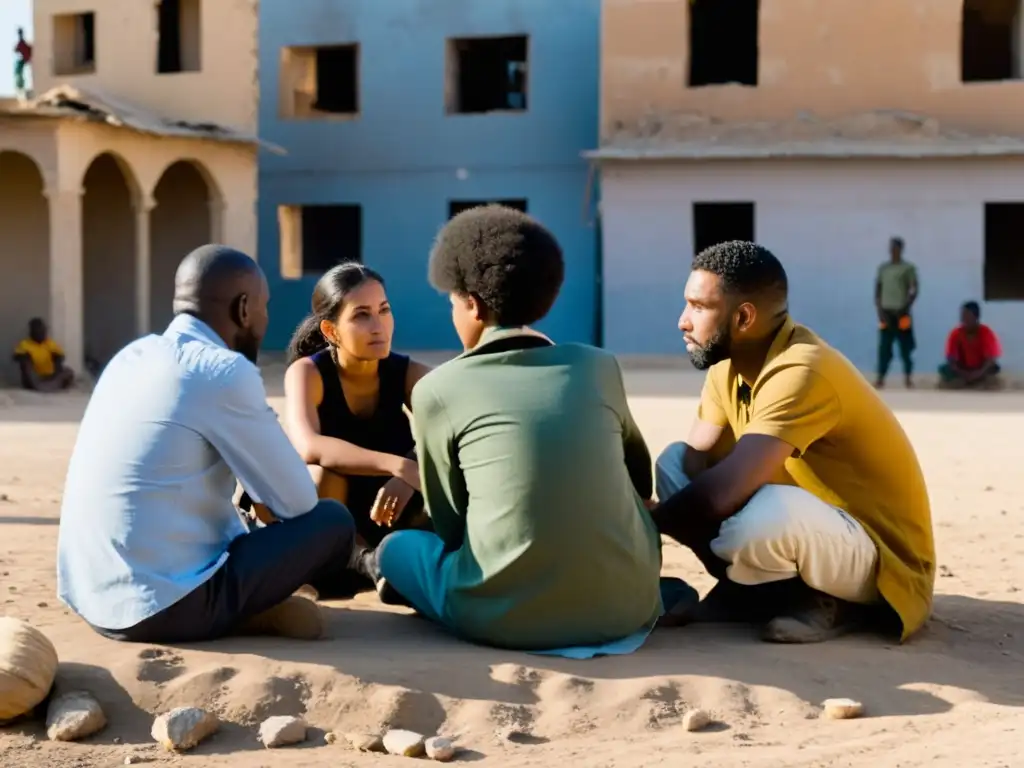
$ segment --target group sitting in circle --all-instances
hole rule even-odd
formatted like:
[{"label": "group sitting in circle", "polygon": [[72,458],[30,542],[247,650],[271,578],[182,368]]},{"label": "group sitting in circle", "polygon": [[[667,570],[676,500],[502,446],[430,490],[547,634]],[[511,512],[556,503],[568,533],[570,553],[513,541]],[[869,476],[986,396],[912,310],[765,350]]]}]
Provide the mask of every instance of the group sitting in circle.
[{"label": "group sitting in circle", "polygon": [[[375,591],[382,602],[408,607],[466,641],[577,658],[634,651],[655,627],[719,621],[758,623],[768,642],[815,643],[858,629],[912,636],[930,614],[936,567],[928,495],[915,452],[895,416],[849,360],[789,316],[786,271],[769,250],[749,242],[723,242],[694,257],[679,324],[691,362],[707,374],[695,423],[688,436],[653,459],[630,411],[621,369],[614,355],[588,345],[558,343],[533,328],[556,303],[566,270],[556,237],[529,215],[497,205],[460,212],[442,228],[429,255],[429,281],[451,301],[452,323],[466,351],[435,369],[391,350],[395,319],[382,276],[360,263],[342,263],[323,275],[289,349],[282,420],[271,410],[256,361],[268,323],[269,286],[257,262],[234,249],[210,244],[187,255],[176,272],[173,320],[165,332],[134,340],[107,364],[87,405],[67,474],[59,534],[58,589],[61,599],[100,634],[126,642],[183,643],[243,633],[314,639],[326,633],[319,601]],[[663,534],[691,549],[718,584],[702,600],[685,581],[661,576]]]}]

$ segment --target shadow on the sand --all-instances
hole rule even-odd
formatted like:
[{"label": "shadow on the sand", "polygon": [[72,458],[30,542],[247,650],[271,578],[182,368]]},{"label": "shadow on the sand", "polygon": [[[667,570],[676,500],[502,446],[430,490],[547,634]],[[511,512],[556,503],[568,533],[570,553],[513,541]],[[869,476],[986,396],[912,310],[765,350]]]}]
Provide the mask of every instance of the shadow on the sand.
[{"label": "shadow on the sand", "polygon": [[[780,646],[760,642],[752,629],[708,625],[656,630],[642,650],[628,657],[606,657],[580,662],[464,644],[428,622],[393,612],[329,607],[331,639],[316,643],[288,643],[258,639],[233,639],[225,651],[257,654],[276,661],[329,665],[366,683],[405,687],[425,696],[503,702],[510,705],[533,705],[540,700],[533,684],[500,682],[492,677],[492,667],[509,664],[595,680],[696,676],[720,678],[751,686],[766,686],[788,691],[812,705],[837,695],[865,701],[873,716],[933,714],[948,711],[954,704],[927,689],[941,687],[971,692],[997,705],[1024,706],[1024,689],[1020,684],[1020,664],[1024,650],[1024,605],[942,594],[936,598],[935,618],[922,633],[904,646],[873,636],[848,637],[815,646]],[[397,724],[429,730],[443,723],[444,713],[439,704],[410,710],[432,712],[432,722]],[[217,651],[215,643],[204,648]]]}]

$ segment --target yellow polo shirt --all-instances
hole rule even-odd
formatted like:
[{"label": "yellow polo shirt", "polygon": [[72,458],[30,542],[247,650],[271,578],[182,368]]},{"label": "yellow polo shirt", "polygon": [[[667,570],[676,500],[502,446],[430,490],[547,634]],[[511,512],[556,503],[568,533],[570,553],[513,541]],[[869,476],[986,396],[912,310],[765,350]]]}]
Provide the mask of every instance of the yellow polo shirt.
[{"label": "yellow polo shirt", "polygon": [[923,474],[914,450],[899,421],[867,381],[845,357],[806,328],[787,319],[770,348],[764,367],[749,388],[749,396],[741,396],[741,385],[745,384],[727,360],[708,370],[699,408],[699,419],[731,429],[737,440],[748,433],[772,436],[792,445],[795,451],[785,464],[788,481],[856,517],[877,545],[880,557],[876,583],[881,594],[902,620],[904,641],[921,627],[930,615],[936,567],[930,505]]},{"label": "yellow polo shirt", "polygon": [[44,378],[54,375],[56,369],[54,357],[64,357],[64,351],[56,342],[48,338],[40,343],[30,338],[24,338],[15,348],[14,355],[18,356],[27,355],[30,359],[34,370],[37,375]]}]

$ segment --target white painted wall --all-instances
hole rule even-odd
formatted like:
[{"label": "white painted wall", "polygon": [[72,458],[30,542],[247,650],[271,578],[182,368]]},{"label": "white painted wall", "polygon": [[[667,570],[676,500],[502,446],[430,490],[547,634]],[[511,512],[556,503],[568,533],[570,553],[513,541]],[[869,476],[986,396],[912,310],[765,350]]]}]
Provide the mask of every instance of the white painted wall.
[{"label": "white painted wall", "polygon": [[[786,161],[607,164],[602,172],[605,344],[612,352],[628,354],[686,354],[676,324],[683,305],[683,288],[692,258],[692,202],[754,201],[756,205],[755,238],[783,261],[790,279],[791,310],[797,321],[810,326],[864,370],[874,370],[877,345],[877,320],[872,303],[876,267],[887,258],[889,236],[898,235],[906,241],[905,257],[918,266],[922,292],[914,310],[917,335],[916,370],[932,373],[942,358],[946,334],[958,320],[958,306],[967,299],[983,300],[983,202],[1024,201],[1024,159],[881,161]],[[982,303],[983,321],[992,325],[1004,341],[1004,367],[1013,372],[1024,372],[1024,301]],[[1024,225],[1021,221],[1021,246],[1024,259]],[[898,357],[891,372],[899,373]]]}]

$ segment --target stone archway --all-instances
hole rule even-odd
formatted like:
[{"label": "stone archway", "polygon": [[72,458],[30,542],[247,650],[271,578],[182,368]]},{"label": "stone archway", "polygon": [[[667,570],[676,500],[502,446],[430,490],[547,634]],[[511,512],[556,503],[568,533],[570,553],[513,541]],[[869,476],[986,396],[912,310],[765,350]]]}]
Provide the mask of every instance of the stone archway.
[{"label": "stone archway", "polygon": [[49,280],[50,270],[48,203],[44,195],[44,180],[36,162],[24,154],[13,151],[0,150],[0,236],[3,242],[0,246],[0,371],[0,381],[15,385],[19,380],[15,368],[10,362],[14,346],[27,334],[27,322],[36,315],[49,320],[50,308]]},{"label": "stone archway", "polygon": [[83,183],[82,224],[84,318],[83,323],[85,354],[101,366],[105,365],[117,351],[136,337],[136,235],[135,204],[138,199],[138,187],[125,162],[111,153],[104,153],[94,159],[85,174]]},{"label": "stone archway", "polygon": [[208,172],[194,161],[181,160],[171,164],[164,172],[156,186],[153,194],[155,205],[150,217],[150,329],[155,332],[161,332],[172,317],[173,286],[176,269],[184,256],[199,246],[209,243],[214,239],[211,205],[217,198],[216,191],[208,180]]}]

